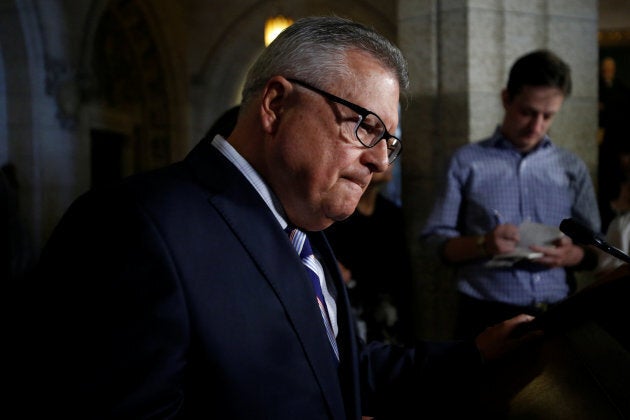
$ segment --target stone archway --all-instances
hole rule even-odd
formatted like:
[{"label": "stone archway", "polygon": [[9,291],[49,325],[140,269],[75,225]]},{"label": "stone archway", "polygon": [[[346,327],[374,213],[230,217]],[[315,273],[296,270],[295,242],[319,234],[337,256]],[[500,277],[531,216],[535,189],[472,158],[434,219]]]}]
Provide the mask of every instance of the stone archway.
[{"label": "stone archway", "polygon": [[[89,136],[91,155],[91,171],[92,181],[104,178],[105,174],[98,172],[100,168],[106,168],[112,181],[130,174],[167,165],[174,157],[172,121],[173,105],[167,81],[167,67],[151,27],[150,18],[141,1],[112,0],[104,8],[92,41],[90,67],[93,82],[88,93],[90,103],[98,104],[90,122]],[[110,168],[119,168],[119,174],[110,172]],[[100,162],[104,159],[110,162]]]},{"label": "stone archway", "polygon": [[[250,7],[243,7],[241,3],[225,4],[223,16],[230,16],[230,19],[213,22],[213,30],[204,38],[200,36],[190,40],[191,49],[199,51],[199,64],[192,63],[191,76],[191,123],[192,141],[196,142],[223,111],[240,102],[240,93],[247,71],[264,48],[263,32],[265,20],[280,11],[294,19],[314,15],[327,15],[334,14],[353,19],[374,27],[394,42],[396,41],[397,17],[395,7],[389,4],[363,0],[336,1],[330,0],[315,2],[285,2],[280,9],[277,1],[252,1]],[[193,3],[201,9],[200,14],[208,13],[212,6],[200,0]],[[192,28],[193,33],[203,34],[202,28]]]}]

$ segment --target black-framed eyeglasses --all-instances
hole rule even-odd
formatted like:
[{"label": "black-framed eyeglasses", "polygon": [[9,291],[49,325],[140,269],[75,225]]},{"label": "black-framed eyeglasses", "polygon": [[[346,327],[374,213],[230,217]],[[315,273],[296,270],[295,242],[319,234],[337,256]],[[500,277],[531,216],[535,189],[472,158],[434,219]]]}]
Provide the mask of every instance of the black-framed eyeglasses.
[{"label": "black-framed eyeglasses", "polygon": [[289,82],[297,84],[318,94],[331,101],[345,106],[357,113],[359,117],[354,130],[356,137],[364,147],[371,148],[377,145],[381,140],[385,140],[387,146],[388,160],[389,164],[393,163],[400,154],[402,150],[402,144],[400,140],[388,132],[382,119],[375,113],[355,104],[311,85],[298,79],[288,78]]}]

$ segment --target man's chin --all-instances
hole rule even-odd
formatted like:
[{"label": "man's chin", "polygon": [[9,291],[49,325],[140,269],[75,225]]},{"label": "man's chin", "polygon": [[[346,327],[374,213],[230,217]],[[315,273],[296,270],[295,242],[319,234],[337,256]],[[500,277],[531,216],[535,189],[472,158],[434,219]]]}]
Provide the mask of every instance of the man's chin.
[{"label": "man's chin", "polygon": [[297,225],[303,229],[309,231],[320,231],[324,230],[334,224],[334,223],[342,221],[346,219],[352,214],[343,213],[341,214],[335,214],[334,216],[328,215],[323,215],[323,217],[319,217],[316,219],[306,220],[301,223]]},{"label": "man's chin", "polygon": [[533,137],[529,138],[521,137],[518,142],[513,143],[515,147],[519,150],[523,151],[527,150],[528,151],[532,149],[539,143],[540,139],[540,138]]},{"label": "man's chin", "polygon": [[537,134],[527,134],[523,136],[522,135],[521,142],[529,145],[533,144],[537,144],[540,140],[541,141],[544,136]]},{"label": "man's chin", "polygon": [[330,219],[331,223],[343,221],[344,220],[351,216],[354,212],[355,208],[353,208],[349,210],[342,210],[334,212],[328,213],[328,218]]},{"label": "man's chin", "polygon": [[353,213],[342,215],[334,219],[334,222],[339,222],[344,220],[348,218]]}]

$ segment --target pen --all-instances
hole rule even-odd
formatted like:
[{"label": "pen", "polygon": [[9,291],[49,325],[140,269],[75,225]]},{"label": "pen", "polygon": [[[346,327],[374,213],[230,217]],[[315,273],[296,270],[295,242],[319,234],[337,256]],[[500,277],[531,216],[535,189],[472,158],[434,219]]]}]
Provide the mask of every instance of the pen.
[{"label": "pen", "polygon": [[497,209],[493,209],[493,212],[495,219],[496,224],[498,225],[502,224],[502,218],[501,214]]}]

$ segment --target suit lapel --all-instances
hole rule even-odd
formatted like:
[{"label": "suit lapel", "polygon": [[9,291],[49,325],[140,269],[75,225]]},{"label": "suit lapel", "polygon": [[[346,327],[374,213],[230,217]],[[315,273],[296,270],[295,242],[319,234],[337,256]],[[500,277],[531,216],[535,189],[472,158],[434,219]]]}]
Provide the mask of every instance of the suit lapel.
[{"label": "suit lapel", "polygon": [[189,155],[186,160],[192,166],[202,182],[210,189],[209,202],[217,209],[257,266],[262,276],[274,291],[298,337],[332,413],[344,413],[344,404],[338,376],[336,362],[328,341],[319,310],[315,302],[312,288],[306,272],[287,236],[262,199],[241,173],[210,144],[202,141]]}]

